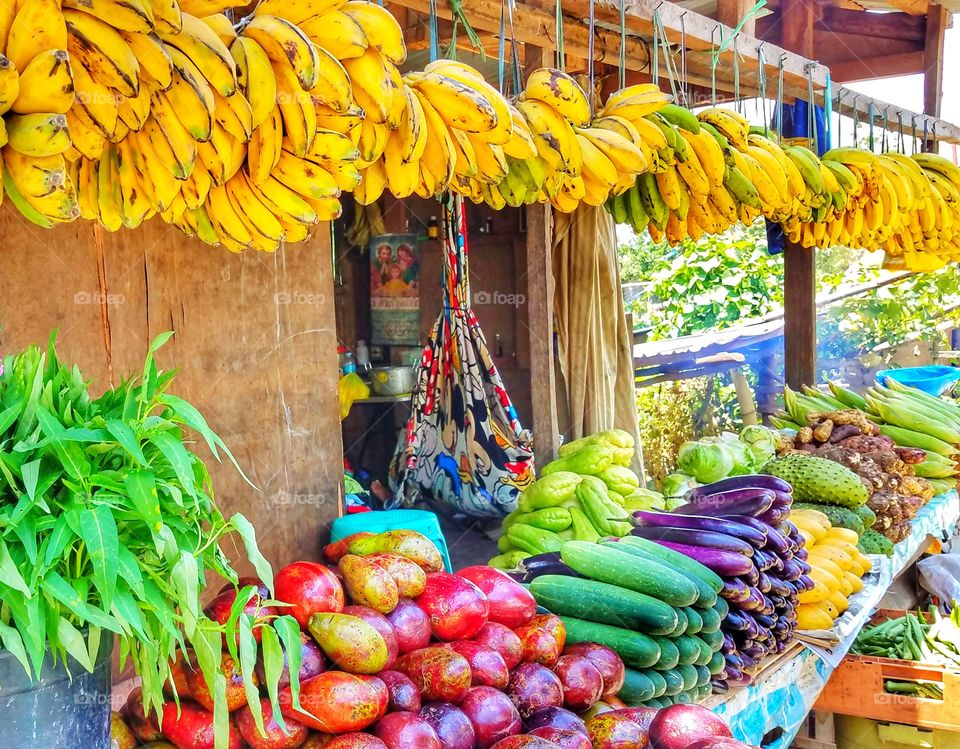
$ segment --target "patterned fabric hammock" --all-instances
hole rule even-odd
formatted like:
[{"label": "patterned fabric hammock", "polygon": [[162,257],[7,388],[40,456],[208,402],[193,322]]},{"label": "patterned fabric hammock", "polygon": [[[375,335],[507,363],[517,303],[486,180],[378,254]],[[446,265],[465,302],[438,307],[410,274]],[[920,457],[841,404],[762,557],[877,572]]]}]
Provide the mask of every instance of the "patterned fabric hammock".
[{"label": "patterned fabric hammock", "polygon": [[518,492],[533,480],[532,434],[522,428],[470,304],[468,257],[465,216],[461,197],[448,197],[442,209],[443,307],[420,360],[412,403],[412,414],[391,465],[391,484],[397,504],[410,505],[422,497],[447,502],[463,513],[478,517],[502,517],[516,508]]}]

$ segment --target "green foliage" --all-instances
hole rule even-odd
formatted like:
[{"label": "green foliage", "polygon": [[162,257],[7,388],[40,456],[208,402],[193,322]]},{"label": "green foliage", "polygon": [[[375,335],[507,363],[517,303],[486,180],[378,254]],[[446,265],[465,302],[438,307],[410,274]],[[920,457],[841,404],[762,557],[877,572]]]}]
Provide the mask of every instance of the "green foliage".
[{"label": "green foliage", "polygon": [[[142,681],[145,706],[159,711],[171,660],[190,646],[217,700],[218,748],[226,742],[225,678],[219,671],[223,636],[236,657],[235,633],[240,630],[240,663],[256,657],[257,647],[251,627],[274,628],[288,650],[300,653],[299,629],[293,618],[283,615],[267,626],[240,612],[254,594],[252,586],[239,592],[232,620],[223,626],[206,618],[201,609],[200,593],[210,571],[236,583],[237,575],[218,545],[225,535],[239,533],[249,558],[270,588],[273,574],[257,548],[253,528],[240,514],[226,521],[214,502],[209,474],[202,460],[184,445],[184,430],[198,434],[217,458],[233,456],[192,405],[168,393],[174,375],[158,371],[153,354],[171,335],[166,333],[152,344],[141,375],[92,400],[79,370],[62,365],[51,342],[45,352],[36,347],[5,358],[0,379],[0,645],[14,655],[33,678],[39,677],[47,648],[60,660],[68,655],[91,671],[103,637],[117,636],[122,662],[131,659]],[[266,673],[279,673],[283,656],[279,648],[264,648]],[[259,700],[250,703],[259,720]]]},{"label": "green foliage", "polygon": [[737,225],[721,235],[703,237],[697,242],[686,241],[674,249],[665,243],[654,243],[646,232],[636,236],[632,242],[620,248],[622,282],[640,281],[649,283],[648,291],[653,307],[649,312],[638,306],[634,307],[637,326],[652,326],[651,339],[658,340],[691,334],[708,329],[728,327],[742,320],[767,314],[782,305],[783,273],[782,255],[772,256],[767,252],[763,224],[758,222],[750,226]]}]

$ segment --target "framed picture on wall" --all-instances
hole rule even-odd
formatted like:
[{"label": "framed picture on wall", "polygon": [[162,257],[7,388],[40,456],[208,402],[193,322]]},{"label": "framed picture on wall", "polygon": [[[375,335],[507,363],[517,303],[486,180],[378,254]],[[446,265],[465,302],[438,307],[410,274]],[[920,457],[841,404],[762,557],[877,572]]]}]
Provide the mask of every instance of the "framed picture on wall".
[{"label": "framed picture on wall", "polygon": [[419,254],[416,234],[389,234],[372,237],[370,245],[371,275],[371,343],[383,345],[417,345],[419,341],[420,310],[419,306],[420,272]]}]

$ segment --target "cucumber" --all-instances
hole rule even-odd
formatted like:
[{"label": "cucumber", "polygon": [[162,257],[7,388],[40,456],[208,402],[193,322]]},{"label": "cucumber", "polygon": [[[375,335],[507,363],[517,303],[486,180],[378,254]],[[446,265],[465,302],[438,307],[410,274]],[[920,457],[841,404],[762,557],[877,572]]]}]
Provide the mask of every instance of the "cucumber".
[{"label": "cucumber", "polygon": [[[691,607],[683,609],[687,622],[686,635],[693,635],[698,633],[702,630],[704,621],[699,610]],[[706,610],[712,611],[712,609],[703,609]]]},{"label": "cucumber", "polygon": [[560,554],[563,562],[586,577],[615,585],[622,585],[640,593],[651,596],[674,606],[690,606],[698,600],[698,587],[687,577],[655,560],[641,558],[628,552],[602,544],[579,541],[570,541],[563,544]]},{"label": "cucumber", "polygon": [[685,692],[692,690],[697,686],[698,676],[696,668],[692,665],[679,665],[676,670],[681,676],[683,680],[683,687]]},{"label": "cucumber", "polygon": [[698,702],[702,701],[711,695],[713,690],[711,684],[707,682],[707,684],[697,687],[696,692],[696,698]]},{"label": "cucumber", "polygon": [[715,603],[712,608],[717,613],[721,620],[725,618],[729,612],[729,605],[725,599],[719,597]]},{"label": "cucumber", "polygon": [[710,633],[719,630],[721,623],[721,618],[719,613],[715,607],[707,609],[699,609],[698,612],[700,614],[702,621],[701,633]]},{"label": "cucumber", "polygon": [[684,691],[673,697],[673,704],[689,704],[694,702],[696,698],[696,691]]},{"label": "cucumber", "polygon": [[676,645],[672,640],[662,637],[655,637],[654,640],[660,651],[660,655],[654,666],[657,670],[661,671],[674,668],[679,662],[679,651]]},{"label": "cucumber", "polygon": [[707,667],[711,675],[714,676],[722,672],[725,667],[725,659],[722,652],[717,651],[713,655],[710,662]]},{"label": "cucumber", "polygon": [[[657,544],[641,538],[627,536],[619,541],[602,542],[603,546],[625,552],[644,560],[661,565],[666,564],[661,557],[634,544],[633,541],[642,541],[663,549]],[[678,567],[671,567],[675,574],[682,576],[696,586],[698,595],[697,601],[690,605],[701,606],[713,605],[717,596],[712,587],[696,576]],[[629,543],[624,543],[624,539],[628,539]]]},{"label": "cucumber", "polygon": [[715,652],[720,649],[724,639],[723,632],[719,629],[714,631],[708,632],[703,631],[697,636],[710,647],[711,651]]},{"label": "cucumber", "polygon": [[655,699],[648,700],[645,704],[645,706],[652,707],[659,709],[669,706],[667,702],[666,704],[662,699],[654,698]]},{"label": "cucumber", "polygon": [[654,698],[660,698],[665,692],[667,687],[666,682],[662,675],[658,671],[651,669],[647,669],[642,672],[652,683],[654,687]]},{"label": "cucumber", "polygon": [[671,634],[678,624],[676,609],[660,600],[617,585],[559,575],[545,575],[536,578],[530,583],[529,590],[539,604],[556,614],[630,629],[653,635]]},{"label": "cucumber", "polygon": [[699,665],[695,667],[698,675],[697,683],[696,687],[701,687],[710,684],[712,677],[708,668]]},{"label": "cucumber", "polygon": [[677,615],[678,620],[675,628],[670,632],[665,634],[669,637],[673,638],[682,635],[687,631],[688,621],[685,614],[686,608],[680,608],[674,607],[673,610]]},{"label": "cucumber", "polygon": [[712,658],[714,650],[707,642],[700,637],[696,637],[700,653],[698,657],[694,662],[694,665],[699,666],[706,666]]},{"label": "cucumber", "polygon": [[672,696],[665,695],[659,699],[659,703],[660,701],[662,707],[668,707],[674,704],[674,701]]},{"label": "cucumber", "polygon": [[[661,649],[658,641],[670,642],[661,638],[654,639],[644,634],[605,624],[584,621],[564,616],[560,616],[566,627],[566,643],[593,642],[607,646],[620,655],[626,665],[632,668],[641,669],[653,666],[662,659]],[[675,647],[670,643],[675,652]]]},{"label": "cucumber", "polygon": [[634,536],[625,536],[619,543],[625,543],[629,546],[643,550],[656,558],[660,559],[663,564],[673,569],[682,571],[698,579],[704,584],[714,591],[714,597],[704,596],[704,606],[711,606],[716,599],[716,595],[723,589],[723,581],[721,577],[697,561],[681,553],[660,545],[652,541]]},{"label": "cucumber", "polygon": [[624,683],[617,696],[629,707],[638,706],[655,697],[656,689],[654,684],[645,673],[631,669],[626,669]]},{"label": "cucumber", "polygon": [[680,673],[675,669],[668,669],[660,672],[666,682],[667,686],[664,696],[671,697],[680,693],[684,687],[684,680]]},{"label": "cucumber", "polygon": [[699,638],[693,636],[685,635],[674,639],[673,641],[678,650],[678,664],[681,666],[688,666],[693,664],[701,655],[699,643]]}]

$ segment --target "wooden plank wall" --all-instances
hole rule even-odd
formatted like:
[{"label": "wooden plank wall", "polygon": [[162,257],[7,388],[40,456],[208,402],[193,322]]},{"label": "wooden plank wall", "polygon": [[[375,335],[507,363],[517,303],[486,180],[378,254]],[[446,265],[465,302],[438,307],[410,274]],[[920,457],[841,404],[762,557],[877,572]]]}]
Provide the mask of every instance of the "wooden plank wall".
[{"label": "wooden plank wall", "polygon": [[218,501],[225,514],[242,511],[256,526],[262,550],[275,565],[319,555],[321,539],[337,512],[342,475],[337,392],[336,329],[328,227],[320,225],[314,239],[273,255],[250,253],[236,256],[221,248],[210,248],[155,219],[136,230],[109,234],[86,220],[47,231],[30,224],[6,204],[0,210],[3,259],[0,274],[0,352],[15,351],[31,343],[44,343],[53,329],[59,329],[59,351],[66,360],[77,362],[97,392],[140,368],[150,339],[170,328],[178,333],[160,354],[161,366],[180,369],[173,391],[195,404],[229,445],[258,490],[245,483],[231,466],[210,462]]}]

